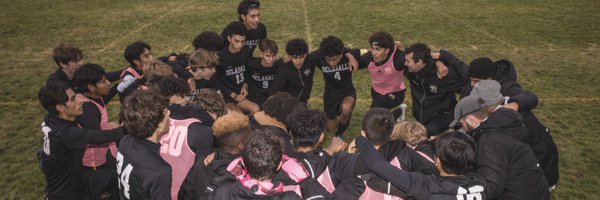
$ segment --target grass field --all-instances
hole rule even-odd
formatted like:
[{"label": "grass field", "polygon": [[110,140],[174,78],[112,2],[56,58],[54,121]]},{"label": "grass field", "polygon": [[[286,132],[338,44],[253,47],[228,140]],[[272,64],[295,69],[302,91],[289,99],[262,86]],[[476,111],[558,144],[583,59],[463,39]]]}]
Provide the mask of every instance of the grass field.
[{"label": "grass field", "polygon": [[[377,30],[389,31],[405,44],[426,42],[434,49],[447,49],[467,62],[479,56],[488,56],[494,59],[508,58],[516,64],[520,82],[525,88],[535,92],[541,98],[536,114],[552,131],[560,151],[561,183],[553,195],[553,199],[600,199],[600,141],[598,134],[600,119],[600,33],[600,1],[590,0],[563,1],[559,0],[529,0],[513,1],[505,0],[389,1],[300,0],[296,1],[264,1],[261,7],[261,18],[268,28],[268,35],[283,47],[286,40],[297,37],[307,39],[314,50],[322,37],[330,34],[339,36],[351,47],[366,48],[368,35]],[[88,0],[84,1],[42,0],[27,1],[5,0],[0,2],[0,17],[0,126],[0,199],[40,199],[43,195],[45,183],[34,153],[42,144],[39,126],[44,114],[37,100],[37,90],[43,85],[46,78],[56,67],[51,58],[51,49],[61,41],[68,41],[82,48],[86,62],[98,63],[110,71],[127,65],[121,54],[127,44],[141,39],[151,44],[155,57],[174,52],[191,52],[191,39],[198,33],[205,30],[220,32],[229,21],[235,20],[237,1],[208,1],[174,0],[122,1]],[[355,135],[360,129],[359,124],[370,103],[370,81],[365,70],[354,76],[358,92],[358,102],[351,122],[350,135]],[[322,77],[318,74],[310,103],[317,108],[322,108]],[[111,115],[115,116],[119,105],[112,103]]]}]

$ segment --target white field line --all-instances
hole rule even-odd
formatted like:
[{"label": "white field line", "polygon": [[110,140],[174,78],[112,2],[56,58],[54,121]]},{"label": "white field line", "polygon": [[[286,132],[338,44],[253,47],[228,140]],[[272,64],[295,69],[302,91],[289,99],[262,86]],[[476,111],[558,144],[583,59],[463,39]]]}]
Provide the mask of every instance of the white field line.
[{"label": "white field line", "polygon": [[160,20],[173,13],[180,11],[180,9],[187,5],[191,4],[189,3],[185,3],[178,6],[178,7],[171,10],[145,24],[141,26],[134,30],[133,30],[126,34],[114,40],[106,46],[100,50],[98,51],[101,53],[105,51],[110,48],[114,47],[115,46],[117,42],[121,41],[123,39],[127,38],[133,34],[138,32],[154,24]]},{"label": "white field line", "polygon": [[311,49],[310,46],[312,43],[312,38],[310,34],[310,28],[308,20],[308,15],[307,11],[306,4],[305,0],[302,0],[304,15],[304,19],[305,23],[306,31],[307,42],[309,46],[309,49]]}]

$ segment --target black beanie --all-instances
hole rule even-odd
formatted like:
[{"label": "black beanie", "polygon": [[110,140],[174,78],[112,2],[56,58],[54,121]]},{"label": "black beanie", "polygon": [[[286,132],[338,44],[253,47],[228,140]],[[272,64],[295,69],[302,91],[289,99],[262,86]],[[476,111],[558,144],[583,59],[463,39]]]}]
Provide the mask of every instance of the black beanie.
[{"label": "black beanie", "polygon": [[469,65],[468,71],[469,73],[469,77],[476,78],[485,79],[494,77],[497,70],[497,66],[496,65],[490,58],[485,57],[481,57],[472,61]]}]

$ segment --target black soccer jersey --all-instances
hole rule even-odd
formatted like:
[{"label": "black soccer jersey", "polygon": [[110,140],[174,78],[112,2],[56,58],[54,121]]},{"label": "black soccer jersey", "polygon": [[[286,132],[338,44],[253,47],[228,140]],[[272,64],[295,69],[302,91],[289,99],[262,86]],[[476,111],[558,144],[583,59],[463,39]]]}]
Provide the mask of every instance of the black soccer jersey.
[{"label": "black soccer jersey", "polygon": [[[262,23],[259,22],[257,29],[252,29],[247,32],[245,40],[244,45],[250,48],[251,51],[248,53],[253,54],[254,50],[261,40],[267,38],[267,31],[266,26]],[[229,44],[229,40],[228,42],[227,35],[228,30],[226,27],[221,34],[221,36],[223,40],[224,47],[227,47]]]},{"label": "black soccer jersey", "polygon": [[218,53],[219,59],[219,65],[216,73],[221,82],[223,86],[231,90],[230,92],[225,90],[222,91],[224,96],[230,96],[231,92],[240,93],[243,83],[246,83],[245,78],[246,64],[250,56],[250,49],[247,47],[243,47],[241,51],[234,54],[229,52],[228,48],[226,47]]},{"label": "black soccer jersey", "polygon": [[287,63],[282,63],[278,70],[274,83],[273,83],[275,91],[279,91],[286,92],[295,97],[298,97],[300,101],[306,102],[309,98],[312,90],[313,80],[315,70],[315,66],[313,63],[313,59],[309,54],[305,59],[303,66],[299,69],[296,68],[291,61]]},{"label": "black soccer jersey", "polygon": [[248,98],[252,101],[260,105],[271,95],[273,94],[273,85],[276,74],[278,69],[281,64],[281,60],[276,61],[271,67],[266,67],[262,66],[261,62],[261,58],[251,58],[248,62],[247,66],[246,77],[248,81],[249,96]]},{"label": "black soccer jersey", "polygon": [[88,130],[79,128],[75,122],[62,119],[55,116],[47,116],[41,126],[43,137],[43,148],[38,154],[41,164],[42,170],[45,174],[47,183],[46,190],[48,199],[82,199],[84,194],[83,182],[81,178],[82,168],[82,158],[87,144],[101,144],[117,140],[125,134],[121,128],[105,131]]},{"label": "black soccer jersey", "polygon": [[119,144],[119,151],[117,155],[117,168],[119,184],[119,191],[121,199],[171,199],[171,185],[172,179],[171,168],[168,163],[163,160],[160,155],[160,144],[158,144],[146,139],[139,140],[129,135],[125,135],[121,140]]},{"label": "black soccer jersey", "polygon": [[[347,57],[343,54],[341,61],[335,66],[329,66],[325,60],[325,56],[318,50],[310,54],[315,57],[316,61],[316,66],[322,71],[325,81],[325,93],[331,95],[335,96],[338,94],[343,94],[348,91],[352,91],[355,89],[353,85],[351,68]],[[360,49],[352,49],[348,51],[356,58],[360,57]]]}]

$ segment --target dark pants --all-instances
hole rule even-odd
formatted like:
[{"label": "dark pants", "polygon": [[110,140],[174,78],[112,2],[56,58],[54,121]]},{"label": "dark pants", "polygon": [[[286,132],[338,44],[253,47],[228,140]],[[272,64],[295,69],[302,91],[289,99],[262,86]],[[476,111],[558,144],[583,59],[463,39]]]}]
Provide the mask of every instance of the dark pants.
[{"label": "dark pants", "polygon": [[96,170],[89,168],[85,167],[82,173],[82,179],[84,183],[86,190],[86,195],[87,199],[92,200],[100,200],[102,195],[105,191],[110,192],[111,199],[115,200],[119,200],[119,192],[118,187],[117,174],[116,169],[111,169],[107,167],[96,168]]},{"label": "dark pants", "polygon": [[434,136],[438,135],[444,131],[448,130],[450,122],[454,119],[452,115],[449,113],[441,113],[437,115],[437,116],[430,120],[426,123],[424,125],[426,128],[428,137]]}]

